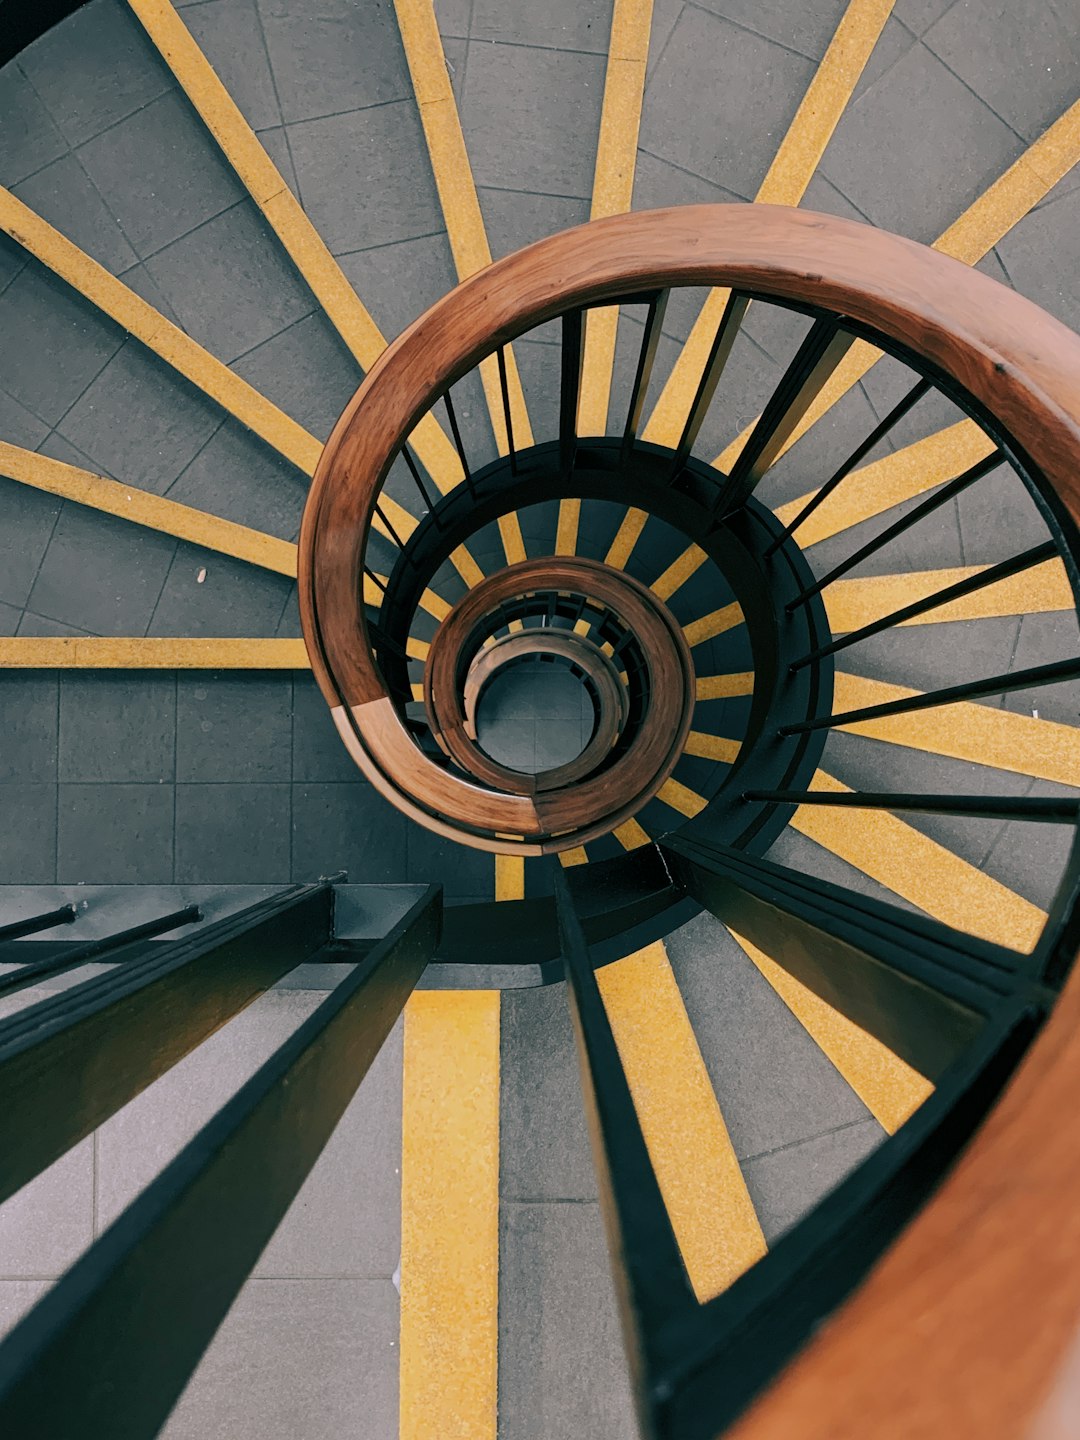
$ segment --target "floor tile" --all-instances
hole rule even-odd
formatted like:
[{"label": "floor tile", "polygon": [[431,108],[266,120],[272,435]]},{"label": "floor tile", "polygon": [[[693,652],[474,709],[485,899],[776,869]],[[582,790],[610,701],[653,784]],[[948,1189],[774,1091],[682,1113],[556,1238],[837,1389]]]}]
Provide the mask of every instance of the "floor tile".
[{"label": "floor tile", "polygon": [[57,779],[57,730],[58,682],[55,674],[0,670],[0,727],[2,734],[0,745],[0,781],[51,782]]},{"label": "floor tile", "polygon": [[119,225],[74,154],[66,154],[16,187],[14,192],[20,200],[115,275],[135,263],[138,258]]},{"label": "floor tile", "polygon": [[121,0],[91,0],[64,23],[48,31],[20,55],[19,62],[69,144],[78,145],[149,103],[173,85],[172,78],[142,28]]},{"label": "floor tile", "polygon": [[139,488],[163,494],[221,425],[221,410],[134,342],[129,340],[102,370],[61,422],[60,433],[88,458],[95,470]]},{"label": "floor tile", "polygon": [[199,674],[178,677],[176,727],[177,778],[178,782],[288,782],[292,776],[292,677],[289,672],[269,674]]},{"label": "floor tile", "polygon": [[172,537],[127,524],[113,517],[65,501],[29,598],[29,607],[50,618],[73,623],[96,634],[132,636],[145,634],[177,547]]},{"label": "floor tile", "polygon": [[94,1209],[94,1140],[90,1136],[70,1150],[0,1206],[0,1273],[5,1279],[52,1277],[59,1275],[73,1263],[92,1240]]},{"label": "floor tile", "polygon": [[173,870],[173,787],[168,784],[64,784],[59,787],[59,827],[57,873],[63,882],[130,884],[171,882]]},{"label": "floor tile", "polygon": [[148,258],[146,268],[180,318],[185,328],[218,358],[228,362],[260,344],[313,310],[312,300],[283,249],[250,201],[241,202]]},{"label": "floor tile", "polygon": [[285,123],[360,109],[412,96],[406,61],[392,11],[387,6],[355,5],[346,0],[327,0],[316,9],[292,7],[281,0],[257,0]]},{"label": "floor tile", "polygon": [[0,883],[9,884],[52,883],[56,877],[57,829],[57,786],[53,784],[20,781],[4,784],[0,792],[0,798],[7,821],[0,836]]},{"label": "floor tile", "polygon": [[[234,363],[234,370],[322,441],[326,438],[362,378],[357,363],[327,319],[317,310],[255,348]],[[358,286],[360,297],[370,304],[371,296]]]},{"label": "floor tile", "polygon": [[0,178],[9,188],[61,157],[67,151],[67,145],[42,102],[16,65],[7,65],[0,74],[0,126],[5,142],[0,169]]},{"label": "floor tile", "polygon": [[126,672],[66,673],[60,677],[60,780],[76,782],[171,782],[175,776],[176,680],[172,674]]},{"label": "floor tile", "polygon": [[471,20],[471,36],[474,42],[498,42],[547,48],[563,51],[587,51],[607,55],[613,7],[610,0],[554,0],[542,7],[526,6],[510,7],[498,4],[496,0],[473,0]]},{"label": "floor tile", "polygon": [[288,880],[290,872],[290,787],[285,784],[234,783],[188,784],[176,786],[175,876],[179,883],[268,883]]},{"label": "floor tile", "polygon": [[293,584],[287,578],[193,546],[179,544],[148,631],[154,635],[256,638],[273,634]]},{"label": "floor tile", "polygon": [[417,111],[410,93],[408,100],[295,124],[289,128],[289,140],[306,211],[332,252],[338,254],[436,233],[444,227]]},{"label": "floor tile", "polygon": [[704,9],[814,60],[822,57],[846,9],[845,0],[812,0],[808,3],[792,4],[790,0],[739,0],[699,0]]},{"label": "floor tile", "polygon": [[471,47],[467,94],[460,113],[477,185],[565,196],[587,197],[591,193],[605,69],[601,56],[495,44]]},{"label": "floor tile", "polygon": [[773,1244],[832,1190],[881,1143],[883,1132],[876,1122],[868,1119],[744,1162],[743,1175],[768,1244]]},{"label": "floor tile", "polygon": [[0,386],[32,413],[51,425],[57,423],[119,348],[123,339],[119,329],[103,318],[61,282],[35,264],[26,267],[0,296],[0,328],[8,335],[33,334],[34,346],[7,346],[0,354]]},{"label": "floor tile", "polygon": [[405,870],[407,820],[367,784],[306,783],[293,787],[293,877],[308,880],[346,870],[351,883],[389,883],[400,880]]},{"label": "floor tile", "polygon": [[226,419],[167,487],[168,498],[195,509],[286,539],[294,537],[298,532],[308,480],[298,468],[233,419]]},{"label": "floor tile", "polygon": [[511,1204],[504,1206],[500,1224],[499,1440],[557,1440],[576,1435],[632,1435],[635,1429],[629,1379],[622,1345],[599,1205],[559,1202],[541,1205]]},{"label": "floor tile", "polygon": [[250,126],[256,130],[280,124],[281,116],[277,101],[256,0],[212,0],[190,7],[184,17],[184,22]]}]

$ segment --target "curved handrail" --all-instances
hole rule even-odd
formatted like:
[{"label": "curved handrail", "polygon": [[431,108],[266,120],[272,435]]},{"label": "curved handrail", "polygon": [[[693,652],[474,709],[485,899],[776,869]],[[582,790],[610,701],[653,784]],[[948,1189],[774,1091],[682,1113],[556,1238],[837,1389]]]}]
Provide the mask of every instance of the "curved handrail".
[{"label": "curved handrail", "polygon": [[[375,664],[357,585],[376,501],[393,461],[413,428],[446,389],[505,341],[566,311],[675,285],[719,285],[825,309],[916,356],[926,367],[958,382],[1024,461],[1045,477],[1072,515],[1076,511],[1080,350],[1079,338],[1028,301],[967,267],[912,242],[847,220],[779,207],[726,205],[639,212],[600,221],[543,240],[469,278],[412,325],[380,358],[334,428],[315,476],[300,535],[299,580],[301,615],[315,674],[351,753],[369,778],[402,809],[430,827],[433,814],[446,818],[445,832],[487,849],[516,848],[528,854],[559,847],[549,836],[569,828],[555,801],[497,793],[450,774],[412,745]],[[494,834],[523,837],[520,843],[489,838]]]}]

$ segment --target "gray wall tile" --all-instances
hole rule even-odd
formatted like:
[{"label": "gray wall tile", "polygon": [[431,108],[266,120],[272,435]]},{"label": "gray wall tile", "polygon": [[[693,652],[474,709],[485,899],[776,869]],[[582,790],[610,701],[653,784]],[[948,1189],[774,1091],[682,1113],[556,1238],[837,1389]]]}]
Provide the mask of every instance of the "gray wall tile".
[{"label": "gray wall tile", "polygon": [[174,798],[171,784],[65,784],[60,786],[58,825],[59,830],[57,872],[64,882],[137,884],[158,882],[172,875]]}]

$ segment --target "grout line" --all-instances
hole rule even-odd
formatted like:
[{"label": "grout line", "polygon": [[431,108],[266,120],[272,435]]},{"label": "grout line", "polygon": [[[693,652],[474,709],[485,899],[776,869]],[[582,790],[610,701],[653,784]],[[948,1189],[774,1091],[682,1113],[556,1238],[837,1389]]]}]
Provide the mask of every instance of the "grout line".
[{"label": "grout line", "polygon": [[782,1153],[826,1136],[839,1133],[845,1130],[869,1123],[877,1126],[882,1133],[882,1139],[886,1134],[884,1129],[868,1109],[864,1116],[823,1130],[764,1151],[745,1156],[739,1156],[740,1165],[745,1166],[763,1158]]},{"label": "grout line", "polygon": [[815,67],[819,65],[823,57],[815,57],[784,43],[726,15],[721,15],[694,0],[685,0],[685,8],[691,8],[716,20],[730,25],[735,29],[752,35],[768,44],[772,45],[781,50],[804,60]]}]

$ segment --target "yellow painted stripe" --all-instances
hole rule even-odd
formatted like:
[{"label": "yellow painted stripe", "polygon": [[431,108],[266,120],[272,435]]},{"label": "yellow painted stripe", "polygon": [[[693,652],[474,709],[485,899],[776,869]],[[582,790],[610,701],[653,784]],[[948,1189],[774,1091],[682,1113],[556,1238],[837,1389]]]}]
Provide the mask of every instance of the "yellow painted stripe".
[{"label": "yellow painted stripe", "polygon": [[[323,448],[318,440],[115,277],[4,188],[0,186],[0,228],[89,301],[305,474],[312,476]],[[385,494],[381,505],[403,541],[415,530],[416,519]],[[377,517],[376,527],[387,533]]]},{"label": "yellow painted stripe", "polygon": [[297,571],[297,549],[295,544],[112,480],[0,440],[0,474],[21,483],[280,574],[295,578]]},{"label": "yellow painted stripe", "polygon": [[[823,592],[830,628],[837,634],[849,632],[974,575],[989,567],[973,566],[835,581]],[[1074,609],[1074,600],[1062,562],[1056,558],[902,623],[906,626]]]},{"label": "yellow painted stripe", "polygon": [[402,1120],[399,1419],[401,1440],[496,1440],[497,1426],[500,997],[497,992],[426,991],[413,994],[405,1010]]},{"label": "yellow painted stripe", "polygon": [[[1080,159],[1080,101],[1076,102],[991,185],[934,243],[931,247],[973,266],[1058,183]],[[792,433],[780,454],[788,449],[852,388],[881,357],[882,352],[865,341],[856,342]],[[754,421],[713,463],[727,473],[753,428]]]},{"label": "yellow painted stripe", "polygon": [[[638,139],[654,0],[614,0],[602,110],[595,165],[590,220],[627,212],[631,208]],[[605,434],[618,322],[618,306],[590,310],[587,319],[583,381],[579,405],[579,430],[584,435]]]},{"label": "yellow painted stripe", "polygon": [[559,859],[564,868],[570,868],[589,863],[585,847],[578,847],[567,851],[560,852]]},{"label": "yellow painted stripe", "polygon": [[679,781],[669,778],[660,788],[657,793],[657,798],[687,817],[694,817],[705,808],[707,803],[705,799]]},{"label": "yellow painted stripe", "polygon": [[[799,545],[805,549],[962,474],[994,449],[993,443],[973,421],[963,420],[852,472],[796,532]],[[785,526],[791,523],[817,491],[812,491],[776,510],[777,517]]]},{"label": "yellow painted stripe", "polygon": [[740,606],[736,601],[682,628],[688,644],[693,647],[735,627],[743,622],[744,617]]},{"label": "yellow painted stripe", "polygon": [[327,316],[364,370],[371,368],[387,342],[289,188],[169,0],[127,0],[129,4],[241,181],[279,238]]},{"label": "yellow painted stripe", "polygon": [[571,556],[576,554],[580,519],[581,500],[576,497],[565,497],[560,501],[554,552],[556,555]]},{"label": "yellow painted stripe", "polygon": [[753,693],[754,683],[754,672],[743,672],[705,677],[698,677],[696,683],[696,700],[705,701],[722,698],[748,696]]},{"label": "yellow painted stripe", "polygon": [[734,939],[889,1135],[894,1133],[933,1092],[934,1085],[872,1036],[834,1009],[753,945],[732,931]]},{"label": "yellow painted stripe", "polygon": [[[1028,953],[1034,947],[1047,917],[1042,910],[889,812],[806,805],[797,808],[791,822],[794,828],[934,917],[956,929]],[[814,790],[849,791],[848,787],[819,770],[809,787]]]},{"label": "yellow painted stripe", "polygon": [[696,731],[689,731],[684,749],[684,753],[725,763],[733,763],[741,748],[741,742]]},{"label": "yellow painted stripe", "polygon": [[495,900],[500,901],[516,900],[524,898],[525,890],[525,882],[524,857],[520,855],[504,854],[496,854],[495,859]]},{"label": "yellow painted stripe", "polygon": [[[168,0],[127,0],[203,120],[224,155],[266,219],[330,321],[363,370],[369,370],[386,346],[385,338],[261,144]],[[411,440],[438,487],[445,493],[462,479],[462,470],[454,447],[433,417],[427,415],[414,432]]]},{"label": "yellow painted stripe", "polygon": [[[971,702],[960,702],[928,710],[864,721],[841,727],[845,731],[906,747],[1080,788],[1080,728]],[[834,714],[885,703],[919,694],[915,690],[840,672],[835,675]]]},{"label": "yellow painted stripe", "polygon": [[98,308],[305,473],[312,475],[322,449],[318,440],[115,277],[4,188],[0,187],[0,228]]},{"label": "yellow painted stripe", "polygon": [[766,1253],[765,1241],[664,946],[660,942],[598,970],[596,976],[656,1176],[686,1268],[699,1302],[722,1292]]},{"label": "yellow painted stripe", "polygon": [[[491,255],[434,10],[433,0],[395,0],[395,10],[459,281],[490,265]],[[509,346],[506,351],[507,384],[515,447],[524,450],[534,442],[514,355]],[[499,454],[506,455],[509,448],[496,358],[490,355],[479,368]],[[517,515],[501,516],[498,523],[508,564],[527,558]]]},{"label": "yellow painted stripe", "polygon": [[707,552],[696,544],[692,544],[653,582],[650,588],[661,599],[666,601],[701,568],[708,558]]},{"label": "yellow painted stripe", "polygon": [[128,637],[0,637],[0,668],[47,669],[309,669],[309,663],[303,639],[281,639]]},{"label": "yellow painted stripe", "polygon": [[621,569],[625,567],[648,518],[647,512],[630,506],[625,513],[615,537],[605,557],[605,563],[610,566]]},{"label": "yellow painted stripe", "polygon": [[406,641],[406,654],[411,658],[426,663],[431,646],[426,642],[410,635]]},{"label": "yellow painted stripe", "polygon": [[[758,202],[798,206],[889,16],[895,0],[851,0],[846,11],[756,195]],[[644,439],[671,446],[677,443],[730,293],[720,287],[711,292],[697,318],[646,427]]]},{"label": "yellow painted stripe", "polygon": [[615,838],[626,850],[630,851],[651,843],[649,835],[635,819],[630,819],[615,828],[612,832]]}]

